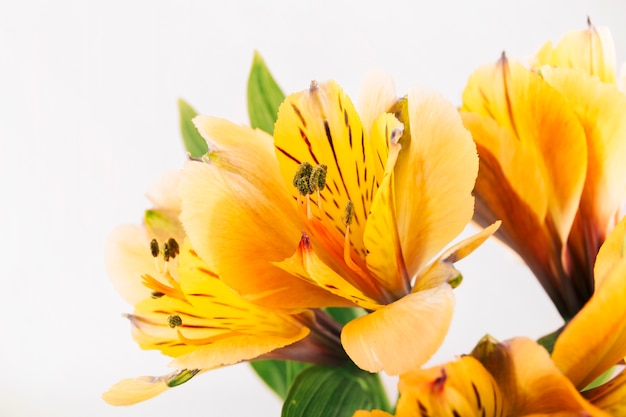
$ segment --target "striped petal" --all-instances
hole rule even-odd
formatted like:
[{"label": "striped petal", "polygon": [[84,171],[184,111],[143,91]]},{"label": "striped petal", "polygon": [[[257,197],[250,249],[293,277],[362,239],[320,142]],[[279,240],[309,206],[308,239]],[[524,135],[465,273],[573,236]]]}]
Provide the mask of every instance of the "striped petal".
[{"label": "striped petal", "polygon": [[209,267],[234,289],[264,305],[272,307],[317,307],[332,304],[333,298],[330,294],[285,272],[272,264],[291,255],[294,246],[300,239],[302,225],[285,188],[276,161],[271,137],[261,132],[242,127],[220,119],[204,118],[196,120],[200,133],[210,138],[210,163],[190,162],[185,167],[180,184],[182,203],[181,219],[194,248]]},{"label": "striped petal", "polygon": [[622,370],[617,376],[599,387],[582,392],[585,397],[596,406],[607,412],[613,416],[622,416],[626,414],[626,371]]},{"label": "striped petal", "polygon": [[[310,89],[290,95],[280,107],[274,134],[274,142],[281,171],[285,184],[291,184],[300,163],[307,162],[314,166],[327,165],[326,186],[320,193],[323,208],[318,216],[326,230],[337,231],[342,235],[345,228],[342,218],[345,208],[349,201],[354,205],[354,214],[351,228],[350,243],[358,258],[364,258],[363,236],[365,224],[376,188],[375,169],[370,145],[359,117],[350,99],[334,81],[319,84],[313,82]],[[293,186],[291,192],[293,200],[299,199],[299,191]],[[314,193],[311,198],[316,206],[321,207]],[[313,230],[309,230],[313,239],[317,238]]]},{"label": "striped petal", "polygon": [[417,370],[401,375],[399,384],[400,398],[398,402],[396,412],[398,416],[478,416],[493,417],[507,415],[505,408],[505,401],[499,388],[493,378],[477,360],[470,356],[464,356],[452,362],[422,370]]},{"label": "striped petal", "polygon": [[370,372],[378,372],[383,371],[391,375],[396,375],[421,366],[432,356],[442,343],[448,329],[452,316],[454,305],[454,296],[451,288],[447,283],[438,287],[408,295],[371,313],[353,320],[345,325],[341,334],[342,345],[352,360],[361,368]]}]

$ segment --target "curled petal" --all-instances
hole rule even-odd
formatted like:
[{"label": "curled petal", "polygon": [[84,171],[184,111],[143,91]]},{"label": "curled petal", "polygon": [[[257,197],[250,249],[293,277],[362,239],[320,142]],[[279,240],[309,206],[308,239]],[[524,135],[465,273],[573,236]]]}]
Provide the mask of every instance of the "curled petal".
[{"label": "curled petal", "polygon": [[435,352],[441,344],[447,332],[453,314],[454,298],[452,289],[447,283],[438,287],[410,294],[371,313],[353,320],[344,326],[341,336],[342,345],[352,360],[361,368],[370,372],[383,371],[391,375],[399,374],[423,365]]}]

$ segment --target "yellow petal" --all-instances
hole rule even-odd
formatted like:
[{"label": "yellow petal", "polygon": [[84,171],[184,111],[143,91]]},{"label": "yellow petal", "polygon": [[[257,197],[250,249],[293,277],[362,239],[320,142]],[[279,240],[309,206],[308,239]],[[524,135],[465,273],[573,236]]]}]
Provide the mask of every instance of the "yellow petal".
[{"label": "yellow petal", "polygon": [[448,249],[433,262],[425,271],[418,276],[412,291],[415,292],[420,291],[438,286],[444,283],[448,283],[456,288],[455,282],[460,279],[461,274],[453,265],[470,254],[481,245],[487,239],[495,233],[502,223],[498,221],[470,237],[465,239]]},{"label": "yellow petal", "polygon": [[[123,406],[132,405],[152,398],[164,392],[173,386],[177,386],[198,374],[198,371],[179,370],[166,375],[157,377],[151,376],[145,376],[134,378],[124,379],[115,384],[106,392],[101,396],[108,404],[116,406]],[[185,380],[181,382],[175,380],[182,378]]]},{"label": "yellow petal", "polygon": [[[310,89],[289,96],[280,107],[274,133],[276,152],[285,184],[292,184],[294,174],[302,162],[309,162],[312,166],[327,165],[326,186],[321,192],[324,213],[319,215],[320,220],[327,230],[345,230],[342,218],[345,208],[349,200],[355,206],[350,238],[351,245],[360,257],[366,256],[362,238],[366,220],[375,191],[375,168],[370,146],[359,117],[350,99],[335,82],[330,81],[322,84],[313,83]],[[294,186],[290,191],[294,199],[298,199],[299,193]],[[311,197],[317,206],[317,197],[314,193]]]},{"label": "yellow petal", "polygon": [[[358,112],[360,116],[367,135],[371,137],[370,132],[375,121],[382,113],[387,113],[397,99],[395,91],[395,83],[389,74],[381,71],[370,71],[362,82],[357,103],[358,105]],[[382,179],[382,176],[377,177]]]},{"label": "yellow petal", "polygon": [[530,339],[519,337],[496,345],[490,340],[485,339],[473,350],[472,355],[478,359],[493,376],[501,390],[507,402],[508,415],[520,416],[536,414],[541,415],[549,415],[560,412],[577,413],[584,411],[591,416],[607,416],[603,412],[592,405],[583,398],[570,380],[559,371],[544,348]]},{"label": "yellow petal", "polygon": [[594,77],[590,77],[581,71],[556,68],[546,68],[540,72],[545,80],[562,94],[574,110],[585,130],[587,141],[588,155],[587,174],[580,205],[581,216],[586,224],[585,227],[595,231],[596,236],[587,236],[588,244],[594,247],[594,252],[604,240],[608,231],[613,225],[616,213],[620,210],[626,191],[626,166],[623,162],[626,151],[626,121],[623,117],[626,113],[626,95],[620,92],[615,85],[603,83]]},{"label": "yellow petal", "polygon": [[142,275],[156,272],[155,261],[150,252],[150,242],[151,238],[143,227],[136,225],[125,225],[115,228],[106,241],[105,250],[105,260],[108,274],[116,289],[129,304],[134,305],[142,300],[150,297],[152,291],[142,284]]},{"label": "yellow petal", "polygon": [[470,356],[464,356],[452,362],[422,370],[417,370],[401,375],[399,385],[400,397],[396,411],[398,416],[496,416],[507,415],[502,394],[494,379],[476,359]]},{"label": "yellow petal", "polygon": [[556,341],[552,357],[559,369],[581,389],[588,385],[605,371],[623,359],[626,355],[626,296],[626,258],[621,258],[607,273],[584,308],[570,321]]},{"label": "yellow petal", "polygon": [[434,354],[441,344],[447,332],[452,316],[454,304],[453,291],[447,283],[438,287],[408,295],[371,313],[353,320],[344,326],[341,336],[342,345],[352,360],[361,368],[370,372],[383,371],[391,375],[399,374],[422,365]]},{"label": "yellow petal", "polygon": [[352,306],[355,304],[364,308],[374,310],[380,308],[380,304],[371,298],[334,271],[325,263],[320,259],[314,251],[308,236],[304,235],[301,240],[294,255],[280,262],[275,263],[275,265],[295,276],[312,283],[346,300],[342,303],[338,302],[333,305],[340,306]]},{"label": "yellow petal", "polygon": [[149,189],[146,196],[153,204],[153,206],[161,210],[176,212],[180,213],[180,198],[178,192],[178,187],[181,170],[171,170],[165,172],[158,181],[153,184]]},{"label": "yellow petal", "polygon": [[394,182],[394,169],[401,147],[397,142],[404,126],[392,114],[383,114],[375,123],[372,132],[372,143],[384,143],[384,146],[379,146],[387,157],[383,173],[378,177],[382,179],[373,201],[363,237],[365,248],[367,249],[366,262],[368,270],[372,273],[381,285],[386,288],[398,299],[409,292],[411,278],[408,273],[402,251],[396,216]]},{"label": "yellow petal", "polygon": [[622,370],[619,374],[609,381],[599,387],[582,392],[585,397],[596,406],[604,410],[614,416],[622,416],[626,414],[626,371]]},{"label": "yellow petal", "polygon": [[579,69],[583,70],[588,74],[598,76],[601,81],[614,84],[616,80],[616,61],[614,43],[608,27],[594,27],[589,22],[589,27],[584,30],[568,32],[554,48],[550,41],[544,45],[536,56],[533,64],[535,68],[545,65],[556,67]]},{"label": "yellow petal", "polygon": [[[463,117],[481,152],[481,148],[488,150],[498,162],[509,184],[541,221],[548,213],[562,242],[566,241],[578,207],[586,175],[587,157],[585,133],[576,115],[562,95],[541,78],[519,64],[503,58],[497,64],[482,67],[471,76],[463,95],[463,111],[477,113],[485,119]],[[500,128],[483,121],[491,118]]]},{"label": "yellow petal", "polygon": [[408,119],[411,131],[405,131],[400,141],[402,147],[395,170],[395,182],[396,216],[403,254],[409,275],[413,276],[439,251],[463,230],[472,217],[474,200],[471,194],[478,170],[478,160],[475,146],[470,134],[464,127],[457,111],[451,103],[438,93],[424,89],[414,88],[408,93]]},{"label": "yellow petal", "polygon": [[181,219],[194,248],[211,269],[217,273],[229,285],[244,295],[255,298],[258,303],[272,307],[315,307],[327,305],[329,294],[275,267],[272,262],[281,260],[291,255],[294,245],[299,241],[302,227],[284,186],[278,169],[270,136],[214,118],[203,118],[195,123],[199,126],[203,122],[201,133],[212,138],[211,163],[189,162],[185,167],[180,184],[182,207]]}]

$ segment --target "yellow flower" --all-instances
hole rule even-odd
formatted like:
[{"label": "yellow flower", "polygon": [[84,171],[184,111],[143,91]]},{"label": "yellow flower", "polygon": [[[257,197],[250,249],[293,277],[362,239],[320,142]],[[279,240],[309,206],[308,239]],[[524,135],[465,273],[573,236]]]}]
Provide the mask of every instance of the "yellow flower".
[{"label": "yellow flower", "polygon": [[[464,228],[472,216],[473,200],[471,195],[478,163],[474,144],[452,105],[435,93],[419,89],[411,90],[406,99],[396,103],[391,82],[373,82],[363,94],[362,118],[357,113],[351,100],[335,82],[313,83],[309,89],[289,96],[280,108],[273,136],[216,118],[201,116],[193,121],[211,149],[201,162],[188,162],[181,181],[182,223],[200,257],[231,287],[260,305],[284,308],[358,306],[372,312],[348,323],[340,335],[345,349],[355,363],[365,370],[396,374],[425,362],[437,350],[448,328],[453,308],[452,284],[460,277],[451,264],[471,252],[495,230],[495,225],[455,247],[430,264],[431,259]],[[386,111],[394,105],[402,122]]]},{"label": "yellow flower", "polygon": [[593,265],[598,250],[615,224],[626,193],[626,164],[622,164],[626,151],[626,97],[615,84],[612,42],[607,30],[590,27],[586,32],[569,34],[557,47],[544,46],[536,59],[536,65],[551,64],[531,70],[503,56],[496,64],[482,67],[471,76],[463,95],[462,115],[465,126],[472,132],[480,158],[480,167],[475,189],[476,203],[475,219],[483,226],[499,218],[504,223],[496,235],[519,254],[537,277],[563,317],[570,320],[593,295]]},{"label": "yellow flower", "polygon": [[112,405],[128,405],[151,398],[172,387],[182,384],[201,372],[218,367],[255,359],[283,359],[329,365],[340,365],[348,361],[341,346],[339,325],[320,310],[276,310],[256,305],[227,286],[198,256],[188,243],[177,219],[181,207],[176,197],[177,174],[167,177],[167,187],[159,187],[158,199],[151,195],[156,208],[148,210],[142,227],[124,226],[115,230],[109,240],[107,254],[109,269],[114,282],[128,301],[135,305],[134,313],[126,315],[131,323],[134,340],[144,349],[155,349],[175,359],[169,365],[177,370],[161,377],[142,377],[122,380],[109,389],[102,397]]},{"label": "yellow flower", "polygon": [[[612,379],[592,389],[586,389],[589,384],[608,371],[626,356],[626,282],[626,258],[623,253],[626,234],[626,219],[622,219],[599,251],[595,267],[595,293],[585,306],[565,327],[556,341],[552,355],[532,340],[520,337],[499,344],[488,337],[483,339],[469,356],[465,356],[453,362],[423,370],[415,370],[401,376],[399,386],[400,395],[396,416],[430,415],[493,416],[559,415],[626,416],[626,371],[622,372]],[[370,415],[364,410],[354,416],[365,417]]]}]

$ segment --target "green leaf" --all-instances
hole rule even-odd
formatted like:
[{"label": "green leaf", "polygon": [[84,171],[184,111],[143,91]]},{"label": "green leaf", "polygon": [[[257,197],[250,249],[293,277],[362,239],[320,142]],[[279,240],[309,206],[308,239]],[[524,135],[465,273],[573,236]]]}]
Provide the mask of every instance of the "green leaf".
[{"label": "green leaf", "polygon": [[355,368],[336,368],[320,366],[313,366],[301,372],[295,380],[285,400],[282,411],[281,417],[351,417],[355,411],[361,409],[368,410],[377,409],[389,411],[389,403],[379,378],[377,374],[371,374]]},{"label": "green leaf", "polygon": [[328,314],[332,317],[338,322],[343,325],[347,324],[350,321],[366,314],[365,310],[359,307],[355,308],[351,307],[330,307],[325,309]]},{"label": "green leaf", "polygon": [[280,398],[284,400],[293,381],[299,373],[309,365],[297,362],[277,360],[262,360],[260,361],[249,362],[253,369],[261,378]]},{"label": "green leaf", "polygon": [[253,128],[258,128],[270,134],[273,134],[274,124],[277,118],[278,108],[285,98],[284,94],[274,79],[260,54],[255,51],[253,61],[248,80],[247,92],[248,110],[250,123]]},{"label": "green leaf", "polygon": [[207,153],[208,149],[206,142],[199,133],[191,120],[198,114],[195,109],[184,100],[179,98],[178,103],[181,133],[184,145],[191,157],[197,158],[202,156]]},{"label": "green leaf", "polygon": [[550,354],[552,354],[557,338],[561,334],[565,327],[564,325],[552,333],[543,336],[537,340],[537,343],[544,347]]}]

